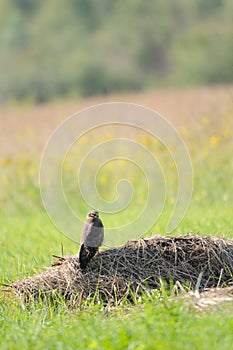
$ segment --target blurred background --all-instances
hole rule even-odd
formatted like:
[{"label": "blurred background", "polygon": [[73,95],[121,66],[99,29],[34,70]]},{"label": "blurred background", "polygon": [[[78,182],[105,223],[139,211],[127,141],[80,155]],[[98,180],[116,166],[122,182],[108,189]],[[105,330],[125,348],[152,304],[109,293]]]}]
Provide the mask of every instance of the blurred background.
[{"label": "blurred background", "polygon": [[[61,254],[60,243],[63,242],[67,253],[74,253],[79,248],[58,232],[49,220],[41,201],[39,181],[40,160],[45,145],[55,128],[70,116],[86,107],[105,102],[122,101],[140,104],[158,111],[178,129],[190,153],[194,171],[194,190],[190,208],[182,223],[172,234],[177,235],[192,231],[201,234],[224,234],[232,239],[233,167],[233,16],[233,0],[130,0],[120,1],[98,0],[0,0],[0,187],[0,202],[1,242],[3,246],[2,265],[12,256],[10,272],[0,271],[16,277],[15,265],[20,255],[19,270],[22,271],[21,261],[27,266],[33,266],[32,260],[36,255],[41,265],[52,254]],[[125,223],[136,216],[147,199],[147,181],[126,162],[109,162],[98,173],[96,185],[102,197],[109,201],[114,199],[116,184],[122,178],[128,178],[134,186],[134,196],[130,207],[116,214],[100,213],[106,227],[114,227]],[[96,134],[87,133],[66,157],[63,182],[69,202],[84,221],[89,207],[78,192],[77,172],[84,156],[96,140],[104,142],[123,134],[118,129],[104,128]],[[167,194],[165,207],[160,219],[149,232],[129,232],[129,237],[123,237],[123,241],[142,234],[146,236],[164,232],[175,202],[177,193],[177,175],[176,168],[164,147],[148,133],[144,134],[134,131],[126,132],[160,160],[167,180]],[[83,182],[89,185],[94,165],[91,161]],[[77,231],[77,242],[81,236]]]},{"label": "blurred background", "polygon": [[134,0],[117,1],[101,0],[97,1],[91,0],[0,0],[0,65],[1,69],[0,88],[0,102],[23,100],[39,103],[59,98],[74,98],[108,94],[112,92],[119,92],[172,87],[180,87],[233,82],[233,2],[229,0],[156,0],[148,1]]}]

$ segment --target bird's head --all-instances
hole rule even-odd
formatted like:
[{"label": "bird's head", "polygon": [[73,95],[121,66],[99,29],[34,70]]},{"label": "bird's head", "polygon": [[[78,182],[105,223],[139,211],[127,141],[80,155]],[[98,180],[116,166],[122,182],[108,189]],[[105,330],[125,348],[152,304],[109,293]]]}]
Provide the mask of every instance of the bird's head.
[{"label": "bird's head", "polygon": [[87,214],[87,218],[99,218],[99,212],[94,210],[92,211],[91,211]]}]

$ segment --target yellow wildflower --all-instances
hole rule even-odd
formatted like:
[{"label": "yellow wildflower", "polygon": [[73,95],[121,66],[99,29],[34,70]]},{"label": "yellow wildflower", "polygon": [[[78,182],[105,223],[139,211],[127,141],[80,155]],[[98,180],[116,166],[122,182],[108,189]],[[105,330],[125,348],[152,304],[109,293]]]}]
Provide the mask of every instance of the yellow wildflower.
[{"label": "yellow wildflower", "polygon": [[4,165],[9,165],[11,162],[11,158],[10,157],[6,157],[1,159],[1,164]]},{"label": "yellow wildflower", "polygon": [[213,147],[214,147],[218,146],[220,139],[220,137],[215,135],[211,137],[210,142]]}]

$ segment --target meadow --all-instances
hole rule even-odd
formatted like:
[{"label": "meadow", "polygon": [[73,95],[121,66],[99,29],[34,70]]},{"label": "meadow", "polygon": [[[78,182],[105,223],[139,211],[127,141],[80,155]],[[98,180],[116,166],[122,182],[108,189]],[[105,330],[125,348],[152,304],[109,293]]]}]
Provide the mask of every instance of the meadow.
[{"label": "meadow", "polygon": [[[179,131],[190,152],[194,176],[193,196],[188,212],[181,223],[171,234],[176,235],[194,232],[202,236],[209,235],[233,239],[232,219],[233,175],[233,160],[232,156],[233,136],[233,86],[217,86],[211,88],[205,87],[197,89],[149,92],[124,95],[116,95],[77,101],[57,101],[42,105],[19,104],[15,102],[0,108],[0,180],[1,186],[0,199],[1,245],[0,266],[1,282],[6,283],[40,272],[45,267],[51,265],[51,254],[60,255],[63,249],[65,255],[75,254],[79,250],[78,238],[75,242],[59,232],[49,219],[42,204],[38,177],[41,155],[46,142],[55,128],[70,115],[93,104],[112,101],[129,101],[155,109],[168,119]],[[167,299],[169,292],[161,291],[137,299],[134,306],[125,301],[122,305],[106,308],[100,301],[97,305],[90,300],[77,310],[69,310],[61,299],[58,307],[35,305],[28,310],[19,303],[0,294],[0,349],[171,349],[232,349],[233,335],[232,304],[218,306],[201,313],[181,301]],[[114,187],[117,180],[123,176],[129,178],[134,188],[133,202],[128,209],[111,216],[105,213],[101,216],[108,227],[124,224],[128,218],[134,218],[142,204],[146,199],[146,188],[145,179],[131,166],[122,161],[115,166],[111,162],[99,172],[97,179],[97,189],[106,200],[112,200]],[[166,227],[168,217],[174,205],[177,180],[173,165],[166,150],[149,135],[138,132],[132,136],[159,158],[165,172],[168,190],[164,209],[160,218],[144,236],[163,235]],[[76,151],[68,155],[64,163],[64,184],[70,204],[83,220],[90,206],[82,200],[73,177],[77,165],[85,153],[93,143],[93,134],[88,134],[76,146]],[[119,132],[110,128],[102,131],[98,137],[104,143]],[[89,164],[86,182],[92,170],[93,164]],[[132,238],[134,233],[130,232],[125,241]],[[117,244],[113,238],[111,245]]]}]

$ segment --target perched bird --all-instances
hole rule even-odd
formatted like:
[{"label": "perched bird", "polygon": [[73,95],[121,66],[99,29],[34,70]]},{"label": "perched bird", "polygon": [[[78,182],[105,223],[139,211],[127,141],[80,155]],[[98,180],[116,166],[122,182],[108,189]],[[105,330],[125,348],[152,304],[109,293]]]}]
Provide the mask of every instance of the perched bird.
[{"label": "perched bird", "polygon": [[80,268],[84,270],[90,261],[98,251],[98,249],[101,245],[103,243],[104,235],[104,227],[99,215],[98,211],[91,211],[87,214],[86,221],[86,222],[82,230],[81,245],[79,253],[79,258]]}]

